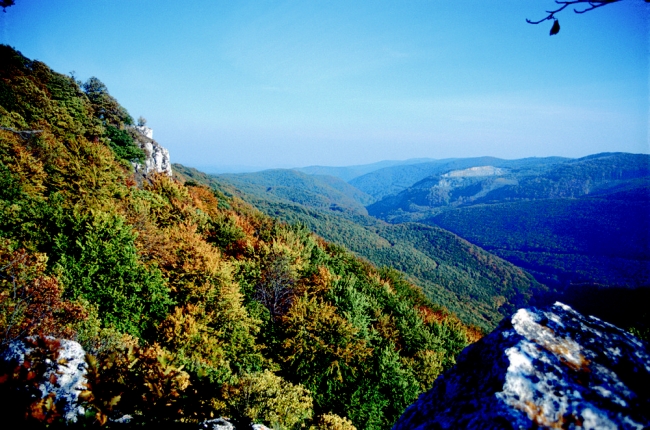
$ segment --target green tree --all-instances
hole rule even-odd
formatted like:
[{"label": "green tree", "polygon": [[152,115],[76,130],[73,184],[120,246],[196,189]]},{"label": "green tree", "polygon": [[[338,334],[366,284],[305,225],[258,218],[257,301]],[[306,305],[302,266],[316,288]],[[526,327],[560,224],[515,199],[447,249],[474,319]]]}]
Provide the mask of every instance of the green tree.
[{"label": "green tree", "polygon": [[122,217],[105,213],[99,213],[82,216],[65,216],[60,222],[62,228],[54,238],[54,246],[52,252],[59,275],[65,286],[67,296],[75,299],[81,297],[98,306],[104,323],[121,331],[140,337],[153,328],[164,318],[171,304],[168,290],[159,271],[154,268],[148,268],[138,261],[137,250],[134,243],[135,235]]},{"label": "green tree", "polygon": [[90,101],[95,111],[95,116],[104,124],[112,125],[119,128],[122,124],[133,125],[133,120],[125,108],[120,105],[115,98],[110,95],[105,84],[95,77],[91,77],[82,85],[82,89]]},{"label": "green tree", "polygon": [[127,131],[119,129],[111,125],[106,125],[106,135],[110,140],[109,145],[114,152],[117,158],[132,162],[144,163],[145,159],[145,154],[143,150],[136,145],[134,139]]}]

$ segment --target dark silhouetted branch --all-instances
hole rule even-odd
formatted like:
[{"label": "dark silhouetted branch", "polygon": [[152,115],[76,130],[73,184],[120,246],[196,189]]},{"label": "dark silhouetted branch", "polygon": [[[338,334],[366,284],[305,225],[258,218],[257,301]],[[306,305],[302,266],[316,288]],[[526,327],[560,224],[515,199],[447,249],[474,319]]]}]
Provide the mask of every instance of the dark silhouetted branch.
[{"label": "dark silhouetted branch", "polygon": [[556,4],[561,5],[555,10],[547,10],[548,15],[544,18],[540,20],[536,21],[526,20],[529,24],[539,24],[547,20],[557,20],[555,14],[562,11],[569,6],[576,5],[585,5],[586,7],[580,10],[574,8],[574,13],[580,14],[599,8],[606,5],[618,2],[623,0],[597,0],[593,1],[585,0],[569,0],[565,1],[559,0],[555,0]]}]

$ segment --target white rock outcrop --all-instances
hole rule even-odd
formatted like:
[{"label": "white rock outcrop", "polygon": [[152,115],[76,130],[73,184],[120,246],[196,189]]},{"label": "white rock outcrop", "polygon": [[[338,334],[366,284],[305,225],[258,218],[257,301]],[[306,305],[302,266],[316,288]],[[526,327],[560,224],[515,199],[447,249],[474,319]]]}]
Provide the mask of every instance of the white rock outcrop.
[{"label": "white rock outcrop", "polygon": [[[76,422],[78,417],[83,415],[85,410],[78,401],[79,394],[86,389],[86,382],[87,364],[85,360],[85,352],[80,344],[74,341],[61,339],[56,361],[48,362],[48,368],[46,373],[42,375],[37,375],[39,389],[43,398],[53,392],[55,403],[63,405],[62,416],[67,422]],[[28,342],[14,341],[8,345],[0,358],[7,362],[14,362],[21,366],[33,350]]]},{"label": "white rock outcrop", "polygon": [[234,425],[227,420],[223,418],[217,418],[215,419],[208,420],[199,424],[199,429],[220,430],[235,430]]},{"label": "white rock outcrop", "polygon": [[141,134],[150,139],[153,139],[153,129],[144,125],[140,126],[136,126],[136,128]]},{"label": "white rock outcrop", "polygon": [[[224,418],[217,418],[215,419],[208,420],[199,424],[199,429],[220,430],[236,430],[235,426],[231,422]],[[252,424],[248,427],[252,430],[273,430],[262,424]]]},{"label": "white rock outcrop", "polygon": [[585,317],[564,304],[558,303],[546,309],[521,309],[489,335],[463,351],[455,366],[436,380],[431,390],[424,394],[405,411],[393,428],[395,430],[472,428],[477,429],[557,429],[561,428],[582,429],[641,429],[650,427],[650,355],[647,345],[627,332],[594,317]]},{"label": "white rock outcrop", "polygon": [[135,128],[141,135],[137,141],[140,147],[145,153],[145,164],[133,163],[135,171],[145,175],[156,172],[160,173],[164,173],[170,176],[172,175],[172,169],[169,151],[153,139],[153,131],[151,128],[143,126],[139,126]]}]

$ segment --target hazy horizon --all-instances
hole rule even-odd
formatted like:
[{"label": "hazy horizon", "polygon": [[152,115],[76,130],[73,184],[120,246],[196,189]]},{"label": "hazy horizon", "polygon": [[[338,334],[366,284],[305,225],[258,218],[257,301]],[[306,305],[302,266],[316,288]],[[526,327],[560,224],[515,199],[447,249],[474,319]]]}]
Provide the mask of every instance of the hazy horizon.
[{"label": "hazy horizon", "polygon": [[[266,166],[238,165],[217,165],[203,164],[191,165],[177,162],[172,159],[172,163],[182,164],[188,167],[194,168],[205,173],[212,174],[227,174],[250,173],[259,172],[267,170],[295,170],[311,168],[322,168],[345,169],[360,167],[364,167],[386,163],[386,167],[401,164],[413,164],[448,160],[489,157],[507,160],[517,160],[529,158],[555,158],[578,159],[604,153],[612,153],[621,152],[625,153],[625,151],[605,151],[603,152],[588,154],[578,157],[564,157],[555,155],[551,155],[539,157],[535,156],[527,157],[496,157],[492,155],[481,155],[469,157],[417,158],[382,160],[361,164],[345,164],[333,165],[315,164],[303,166]],[[629,154],[648,154],[639,152]],[[384,166],[377,169],[383,168]]]}]

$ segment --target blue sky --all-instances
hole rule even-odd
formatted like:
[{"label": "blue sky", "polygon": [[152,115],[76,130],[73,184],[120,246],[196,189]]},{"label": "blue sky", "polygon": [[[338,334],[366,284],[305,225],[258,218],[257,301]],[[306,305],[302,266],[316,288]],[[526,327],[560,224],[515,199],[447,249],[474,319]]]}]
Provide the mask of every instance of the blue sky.
[{"label": "blue sky", "polygon": [[154,138],[170,150],[172,161],[209,170],[231,166],[284,167],[363,164],[388,159],[467,157],[489,155],[507,158],[554,155],[578,157],[604,151],[649,152],[649,109],[650,5],[640,0],[627,0],[578,16],[568,9],[558,15],[562,28],[558,36],[549,37],[551,22],[529,26],[524,18],[540,19],[553,0],[291,1],[47,0],[19,0],[0,16],[0,41],[64,74],[73,71],[81,81],[96,75],[135,119],[142,114],[154,130]]}]

